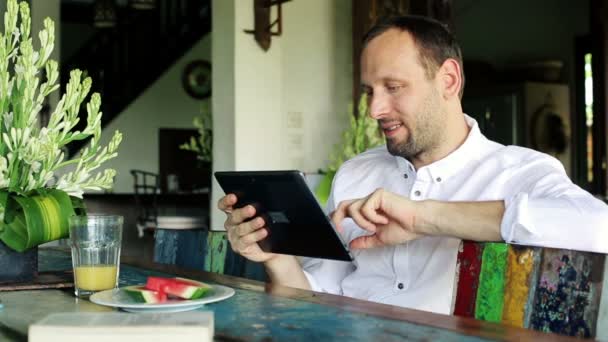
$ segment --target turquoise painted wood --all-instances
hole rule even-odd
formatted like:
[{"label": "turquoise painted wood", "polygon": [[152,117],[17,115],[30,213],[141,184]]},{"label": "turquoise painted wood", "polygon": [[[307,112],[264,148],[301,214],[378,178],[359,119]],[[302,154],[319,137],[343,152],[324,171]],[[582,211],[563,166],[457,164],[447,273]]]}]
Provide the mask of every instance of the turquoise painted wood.
[{"label": "turquoise painted wood", "polygon": [[[201,311],[209,310],[214,312],[215,328],[215,336],[216,340],[239,341],[330,341],[336,340],[353,341],[400,341],[404,340],[425,341],[486,341],[483,339],[429,326],[382,318],[377,316],[345,310],[340,308],[282,297],[268,295],[255,291],[237,288],[235,296],[226,300],[204,306]],[[41,250],[39,269],[44,270],[70,269],[71,265],[69,254],[55,251]],[[120,286],[143,284],[148,276],[174,276],[169,274],[150,271],[128,266],[121,266]],[[13,306],[12,295],[3,295],[3,301],[7,301],[7,306]],[[0,313],[0,322],[4,318],[3,315],[16,314],[5,311]],[[40,305],[36,310],[40,310],[44,307]],[[22,298],[19,305],[24,305]],[[74,306],[73,299],[69,305]]]},{"label": "turquoise painted wood", "polygon": [[185,268],[204,270],[205,264],[205,257],[207,249],[207,245],[208,231],[203,229],[183,230],[155,229],[154,261],[160,263],[176,265]]},{"label": "turquoise painted wood", "polygon": [[209,272],[224,274],[224,263],[226,256],[227,251],[229,247],[225,232],[209,232],[207,240],[207,251],[205,255],[205,270]]},{"label": "turquoise painted wood", "polygon": [[[478,250],[482,255],[476,295],[465,294],[466,285],[458,284],[456,298],[457,307],[474,308],[474,313],[469,310],[462,311],[461,315],[473,315],[478,319],[567,335],[608,339],[608,306],[606,297],[601,294],[608,291],[605,278],[605,255],[543,248],[526,251],[521,247],[499,244],[483,244]],[[155,261],[187,268],[197,269],[262,281],[269,281],[262,264],[252,262],[233,252],[225,236],[225,232],[200,230],[158,230],[156,234]],[[476,278],[463,271],[458,281],[469,281]]]},{"label": "turquoise painted wood", "polygon": [[155,234],[154,262],[176,265],[183,267],[236,276],[254,280],[267,281],[267,276],[262,264],[252,262],[233,252],[223,231],[191,230],[156,229]]}]

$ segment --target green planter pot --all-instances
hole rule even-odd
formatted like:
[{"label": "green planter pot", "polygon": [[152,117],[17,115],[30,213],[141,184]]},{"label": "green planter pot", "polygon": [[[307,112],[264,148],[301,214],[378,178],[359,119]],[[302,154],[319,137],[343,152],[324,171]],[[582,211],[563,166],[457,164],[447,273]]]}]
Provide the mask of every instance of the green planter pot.
[{"label": "green planter pot", "polygon": [[38,247],[32,248],[24,252],[17,252],[8,247],[0,240],[0,283],[12,283],[27,282],[32,280],[37,276],[38,270]]}]

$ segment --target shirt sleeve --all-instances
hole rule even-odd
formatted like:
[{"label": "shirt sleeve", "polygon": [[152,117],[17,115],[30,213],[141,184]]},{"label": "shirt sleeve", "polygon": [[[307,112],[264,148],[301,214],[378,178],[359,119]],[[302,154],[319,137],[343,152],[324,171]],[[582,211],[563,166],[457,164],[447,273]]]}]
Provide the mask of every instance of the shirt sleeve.
[{"label": "shirt sleeve", "polygon": [[[344,278],[354,271],[354,264],[350,262],[311,258],[301,258],[300,261],[305,275],[313,291],[342,295],[342,289],[341,285]],[[335,209],[336,205],[334,202],[333,185],[332,190],[328,199],[327,204],[326,213],[330,213]]]},{"label": "shirt sleeve", "polygon": [[314,291],[342,295],[342,280],[354,270],[353,264],[349,262],[340,261],[309,258],[303,258],[301,261],[303,270],[305,275],[308,280],[312,290]]},{"label": "shirt sleeve", "polygon": [[501,234],[503,239],[509,243],[564,249],[571,249],[602,253],[608,253],[608,206],[601,201],[571,182],[560,163],[555,160],[545,157],[530,162],[513,172],[512,180],[520,185],[516,187],[518,191],[505,199],[505,211],[501,224]]}]

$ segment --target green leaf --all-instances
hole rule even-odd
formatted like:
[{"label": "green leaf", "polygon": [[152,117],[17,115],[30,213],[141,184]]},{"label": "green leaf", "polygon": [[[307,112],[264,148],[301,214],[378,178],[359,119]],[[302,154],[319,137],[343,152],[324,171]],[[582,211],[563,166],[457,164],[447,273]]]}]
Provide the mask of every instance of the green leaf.
[{"label": "green leaf", "polygon": [[332,182],[336,172],[334,171],[328,171],[324,176],[315,190],[315,196],[323,206],[325,206],[329,197],[331,190]]},{"label": "green leaf", "polygon": [[75,208],[79,211],[85,210],[81,200],[71,198],[64,191],[53,189],[46,190],[24,196],[9,194],[7,203],[2,232],[0,234],[0,238],[6,245],[19,252],[23,251],[43,243],[67,237],[69,235],[68,226],[69,217],[75,214]]}]

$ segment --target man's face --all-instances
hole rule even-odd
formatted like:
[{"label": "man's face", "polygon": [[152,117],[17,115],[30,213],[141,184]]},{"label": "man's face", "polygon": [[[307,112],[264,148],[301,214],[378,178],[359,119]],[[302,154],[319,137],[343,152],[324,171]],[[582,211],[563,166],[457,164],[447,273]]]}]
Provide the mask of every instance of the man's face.
[{"label": "man's face", "polygon": [[386,138],[388,150],[391,154],[409,159],[415,158],[424,153],[430,153],[442,143],[442,134],[445,122],[445,111],[441,94],[435,77],[429,79],[420,62],[418,49],[410,34],[396,29],[390,29],[372,40],[363,51],[361,61],[362,91],[368,95],[368,104],[371,117],[378,120]]}]

